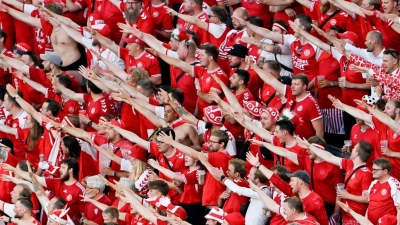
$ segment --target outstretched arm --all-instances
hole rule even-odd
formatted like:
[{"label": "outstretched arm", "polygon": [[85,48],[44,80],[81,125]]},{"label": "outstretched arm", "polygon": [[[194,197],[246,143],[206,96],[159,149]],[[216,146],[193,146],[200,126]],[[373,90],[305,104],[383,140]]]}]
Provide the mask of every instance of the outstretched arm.
[{"label": "outstretched arm", "polygon": [[190,24],[195,25],[200,28],[207,31],[208,25],[208,23],[204,21],[197,18],[197,17],[184,14],[179,13],[174,10],[170,8],[167,8],[167,12],[173,16],[176,16],[181,19]]},{"label": "outstretched arm", "polygon": [[116,44],[110,39],[103,36],[94,30],[95,29],[89,28],[85,28],[92,36],[96,38],[97,41],[104,47],[105,47],[109,49],[117,55],[119,56],[119,46]]},{"label": "outstretched arm", "polygon": [[0,58],[7,64],[11,67],[22,72],[23,73],[29,76],[29,66],[25,65],[22,61],[3,55],[5,54],[0,54]]},{"label": "outstretched arm", "polygon": [[247,62],[251,67],[259,76],[263,81],[271,86],[279,93],[283,95],[284,95],[285,91],[285,85],[280,82],[271,74],[266,71],[265,71],[260,68],[248,57],[246,60]]},{"label": "outstretched arm", "polygon": [[178,113],[180,117],[187,121],[189,123],[193,125],[197,126],[198,120],[196,117],[186,110],[180,105],[179,106],[176,102],[169,98],[168,93],[163,90],[161,90],[161,94],[166,102]]},{"label": "outstretched arm", "polygon": [[155,169],[162,173],[166,176],[173,180],[179,181],[180,182],[184,182],[182,175],[176,173],[170,170],[159,165],[159,163],[153,159],[149,159],[148,162],[149,166],[150,165]]},{"label": "outstretched arm", "polygon": [[[328,53],[332,53],[330,51],[331,46],[330,46],[316,37],[312,35],[304,30],[299,28],[296,24],[290,21],[289,22],[289,23],[292,29],[299,33],[305,38],[309,41],[314,44],[318,47],[328,52]],[[320,35],[322,35],[329,40],[330,35],[328,35],[324,32],[317,27],[315,26],[313,26],[315,30],[317,30]],[[322,33],[320,32],[322,31]],[[326,36],[328,37],[325,37]]]},{"label": "outstretched arm", "polygon": [[279,209],[280,207],[275,201],[265,194],[265,192],[258,187],[252,182],[254,181],[249,181],[249,185],[251,189],[257,192],[261,199],[263,203],[267,206],[268,210],[269,210],[275,213],[280,214]]},{"label": "outstretched arm", "polygon": [[44,7],[41,7],[41,9],[45,11],[47,13],[52,17],[56,19],[62,23],[75,30],[77,30],[79,26],[79,25],[74,22],[69,18],[65,17],[61,15],[56,14]]},{"label": "outstretched arm", "polygon": [[341,160],[341,158],[335,156],[330,153],[331,152],[325,151],[321,151],[321,149],[316,147],[311,144],[305,139],[297,138],[297,141],[299,145],[303,148],[308,149],[313,152],[319,157],[325,161],[337,166],[340,166]]},{"label": "outstretched arm", "polygon": [[139,145],[141,147],[145,149],[149,148],[148,147],[148,142],[145,140],[141,138],[134,133],[127,130],[121,128],[117,126],[112,125],[111,123],[107,123],[106,125],[110,127],[116,131],[116,132],[120,134],[128,140]]},{"label": "outstretched arm", "polygon": [[159,134],[157,138],[158,141],[163,142],[167,144],[171,145],[177,149],[179,149],[179,151],[188,156],[195,159],[199,159],[198,152],[195,150],[174,140],[173,141],[172,136],[167,135],[163,132]]},{"label": "outstretched arm", "polygon": [[259,146],[263,146],[272,152],[288,159],[294,163],[298,165],[299,164],[297,156],[298,155],[284,148],[275,146],[269,143],[260,141],[254,139],[250,139],[251,143],[259,145]]},{"label": "outstretched arm", "polygon": [[77,93],[61,85],[57,82],[55,82],[54,85],[60,92],[69,98],[78,102],[84,102],[84,94],[80,93]]},{"label": "outstretched arm", "polygon": [[250,30],[258,34],[271,40],[276,43],[282,44],[283,40],[283,38],[282,34],[280,34],[273,32],[272,31],[252,24],[238,17],[234,16],[233,15],[232,19],[243,26],[247,27]]},{"label": "outstretched arm", "polygon": [[39,18],[35,18],[29,15],[14,9],[3,4],[0,7],[3,12],[7,12],[9,14],[13,17],[25,23],[38,28],[42,28],[42,26]]},{"label": "outstretched arm", "polygon": [[165,127],[167,126],[166,122],[162,119],[158,117],[150,111],[143,106],[144,105],[140,103],[143,101],[138,102],[131,98],[128,98],[126,102],[130,104],[133,108],[137,110],[144,116],[154,125],[158,127]]},{"label": "outstretched arm", "polygon": [[332,102],[334,107],[341,110],[346,112],[354,117],[362,120],[366,122],[367,123],[372,123],[372,119],[371,116],[363,111],[345,104],[341,102],[341,101],[330,95],[328,95],[328,97]]},{"label": "outstretched arm", "polygon": [[35,110],[31,104],[27,103],[24,99],[19,96],[17,90],[9,84],[7,84],[6,88],[11,97],[14,97],[16,101],[17,101],[21,108],[29,114],[37,121],[41,124],[42,120],[41,118],[41,114]]},{"label": "outstretched arm", "polygon": [[354,13],[365,18],[366,17],[364,13],[361,9],[361,7],[356,4],[352,2],[348,2],[344,0],[330,0],[328,1],[332,3],[336,6],[344,11]]},{"label": "outstretched arm", "polygon": [[338,201],[337,204],[346,212],[352,215],[354,219],[356,219],[359,224],[366,225],[372,225],[374,224],[370,221],[364,216],[359,214],[350,208],[347,203],[345,204],[342,202]]}]

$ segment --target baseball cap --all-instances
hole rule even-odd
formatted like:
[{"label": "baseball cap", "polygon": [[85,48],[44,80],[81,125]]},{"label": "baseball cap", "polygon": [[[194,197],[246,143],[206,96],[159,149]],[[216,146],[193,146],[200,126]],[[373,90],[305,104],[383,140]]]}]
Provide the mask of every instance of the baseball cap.
[{"label": "baseball cap", "polygon": [[94,24],[96,25],[92,25],[91,28],[92,28],[98,32],[100,34],[105,37],[109,37],[111,32],[111,31],[110,27],[106,24]]},{"label": "baseball cap", "polygon": [[18,55],[22,55],[24,53],[28,51],[32,51],[32,49],[28,44],[21,42],[14,45],[14,50]]},{"label": "baseball cap", "polygon": [[245,58],[248,54],[248,50],[247,47],[244,46],[240,44],[234,44],[232,48],[228,51],[228,55],[236,56],[241,58]]},{"label": "baseball cap", "polygon": [[306,183],[308,184],[310,182],[310,178],[307,172],[303,170],[299,170],[291,174],[288,174],[288,177],[294,177],[298,178],[302,180]]},{"label": "baseball cap", "polygon": [[379,217],[378,224],[379,225],[395,225],[397,224],[397,220],[396,216],[392,215],[388,215],[388,214],[384,216],[380,218]]},{"label": "baseball cap", "polygon": [[62,59],[60,55],[58,53],[54,52],[47,52],[49,53],[41,54],[40,53],[40,58],[43,60],[49,61],[54,64],[58,66],[62,66]]},{"label": "baseball cap", "polygon": [[278,82],[279,81],[283,84],[287,85],[291,85],[292,81],[292,79],[288,76],[281,76],[278,78]]},{"label": "baseball cap", "polygon": [[158,93],[161,89],[167,92],[173,88],[169,85],[161,85],[158,87],[154,88]]},{"label": "baseball cap", "polygon": [[122,40],[128,44],[131,43],[135,43],[139,45],[145,46],[147,44],[135,36],[134,35],[130,35],[128,38],[125,38]]},{"label": "baseball cap", "polygon": [[358,36],[355,32],[349,31],[347,31],[343,33],[338,33],[338,36],[342,39],[348,39],[353,42],[355,46],[358,46],[359,44],[359,40]]}]

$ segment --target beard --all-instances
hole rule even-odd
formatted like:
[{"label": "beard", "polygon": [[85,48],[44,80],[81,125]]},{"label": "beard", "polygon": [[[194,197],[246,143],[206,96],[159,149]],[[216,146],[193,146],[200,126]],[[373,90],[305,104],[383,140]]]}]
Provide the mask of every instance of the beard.
[{"label": "beard", "polygon": [[206,121],[205,128],[207,129],[211,129],[213,125],[211,124],[213,123],[207,122]]},{"label": "beard", "polygon": [[237,90],[238,88],[238,86],[236,85],[234,86],[230,85],[229,89],[232,90]]},{"label": "beard", "polygon": [[136,23],[137,20],[139,16],[140,12],[140,8],[138,6],[132,11],[131,11],[127,8],[126,8],[124,13],[127,21],[130,23]]},{"label": "beard", "polygon": [[51,72],[51,68],[50,67],[46,67],[45,69],[44,67],[44,72],[47,73]]},{"label": "beard", "polygon": [[239,62],[233,62],[235,63],[230,63],[230,67],[233,68],[239,68],[240,64],[242,63]]},{"label": "beard", "polygon": [[14,218],[16,219],[20,219],[24,217],[21,215],[15,214]]},{"label": "beard", "polygon": [[93,39],[92,45],[95,46],[99,46],[100,44],[100,43],[97,39]]},{"label": "beard", "polygon": [[65,174],[60,177],[60,180],[66,182],[64,181],[68,181],[70,177],[68,173]]}]

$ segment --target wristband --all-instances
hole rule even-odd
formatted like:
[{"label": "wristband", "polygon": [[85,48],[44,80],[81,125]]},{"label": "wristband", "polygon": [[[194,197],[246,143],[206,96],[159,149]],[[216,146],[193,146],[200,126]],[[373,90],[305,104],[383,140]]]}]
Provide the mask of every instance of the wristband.
[{"label": "wristband", "polygon": [[13,97],[14,100],[18,98],[19,97],[20,97],[18,94]]},{"label": "wristband", "polygon": [[263,164],[259,163],[258,166],[255,166],[256,169],[260,169],[258,168]]},{"label": "wristband", "polygon": [[115,177],[117,177],[117,172],[115,170],[113,173],[114,178]]},{"label": "wristband", "polygon": [[92,126],[93,122],[94,121],[89,121],[87,124],[90,126]]},{"label": "wristband", "polygon": [[9,223],[12,223],[12,217],[9,217]]},{"label": "wristband", "polygon": [[225,175],[221,175],[220,180],[222,181],[227,177]]}]

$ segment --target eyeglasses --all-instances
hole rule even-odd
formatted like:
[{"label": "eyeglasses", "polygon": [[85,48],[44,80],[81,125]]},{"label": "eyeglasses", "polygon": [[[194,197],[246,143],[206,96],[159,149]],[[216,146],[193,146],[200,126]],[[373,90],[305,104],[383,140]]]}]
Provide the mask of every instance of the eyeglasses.
[{"label": "eyeglasses", "polygon": [[92,187],[90,187],[86,186],[87,191],[88,190],[96,189],[98,188]]},{"label": "eyeglasses", "polygon": [[303,46],[299,46],[297,49],[297,56],[300,56],[302,52]]},{"label": "eyeglasses", "polygon": [[140,3],[140,1],[137,1],[133,2],[126,2],[127,5],[132,5]]},{"label": "eyeglasses", "polygon": [[387,55],[388,54],[390,54],[393,58],[398,59],[399,57],[399,55],[397,51],[396,50],[388,49],[389,50],[386,50],[382,53]]},{"label": "eyeglasses", "polygon": [[216,141],[218,142],[210,140],[209,142],[212,144],[218,143],[220,142]]},{"label": "eyeglasses", "polygon": [[379,169],[373,168],[371,169],[373,173],[377,172],[381,170],[385,170],[383,169]]}]

